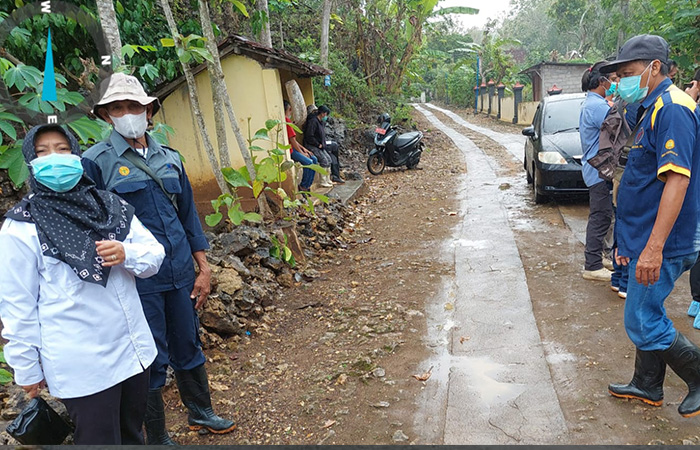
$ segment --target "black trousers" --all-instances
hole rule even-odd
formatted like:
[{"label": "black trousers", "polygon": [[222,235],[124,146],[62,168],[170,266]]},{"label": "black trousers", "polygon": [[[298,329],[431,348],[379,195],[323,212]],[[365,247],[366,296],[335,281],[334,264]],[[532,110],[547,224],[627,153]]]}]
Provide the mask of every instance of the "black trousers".
[{"label": "black trousers", "polygon": [[335,141],[330,143],[326,143],[326,150],[330,157],[331,161],[330,168],[331,166],[331,175],[334,177],[340,178],[339,150],[339,146]]},{"label": "black trousers", "polygon": [[142,427],[146,410],[149,376],[148,369],[106,390],[88,396],[62,400],[67,409],[69,415],[75,426],[74,441],[76,445],[144,445],[144,440]]},{"label": "black trousers", "polygon": [[693,300],[700,302],[700,257],[692,268],[690,272],[690,287]]},{"label": "black trousers", "polygon": [[585,270],[593,271],[603,268],[602,256],[604,249],[604,241],[607,233],[610,227],[613,214],[611,187],[609,183],[604,181],[596,184],[589,188],[589,203],[590,209],[586,232],[585,261]]}]

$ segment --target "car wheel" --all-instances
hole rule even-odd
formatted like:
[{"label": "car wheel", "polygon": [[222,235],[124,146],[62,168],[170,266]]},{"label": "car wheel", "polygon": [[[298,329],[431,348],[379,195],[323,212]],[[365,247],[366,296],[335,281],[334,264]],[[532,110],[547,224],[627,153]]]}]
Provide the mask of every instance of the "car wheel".
[{"label": "car wheel", "polygon": [[538,193],[538,189],[540,184],[538,173],[535,166],[533,169],[533,184],[534,200],[536,204],[541,204],[545,203],[548,199],[546,196]]},{"label": "car wheel", "polygon": [[524,167],[526,174],[526,180],[528,184],[532,184],[533,183],[533,179],[532,176],[529,171],[527,165],[527,161],[525,158],[524,163]]}]

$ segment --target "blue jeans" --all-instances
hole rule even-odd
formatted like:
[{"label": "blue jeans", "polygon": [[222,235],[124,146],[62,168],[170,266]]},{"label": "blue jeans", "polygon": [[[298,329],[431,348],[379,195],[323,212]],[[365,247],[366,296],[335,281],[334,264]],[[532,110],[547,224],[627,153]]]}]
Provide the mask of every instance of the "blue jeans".
[{"label": "blue jeans", "polygon": [[[300,185],[301,188],[308,191],[313,183],[316,171],[304,167],[302,179]],[[308,157],[297,151],[291,151],[291,159],[304,165],[318,164],[318,159],[314,156]]]},{"label": "blue jeans", "polygon": [[628,276],[629,272],[627,266],[618,265],[614,257],[614,250],[618,247],[615,243],[612,254],[613,258],[612,259],[614,271],[611,276],[611,285],[614,287],[618,287],[620,292],[627,293],[628,281]]},{"label": "blue jeans", "polygon": [[668,349],[673,342],[676,335],[676,331],[671,320],[667,317],[664,305],[666,299],[673,289],[675,282],[682,273],[690,269],[698,258],[698,252],[673,258],[664,258],[661,266],[659,280],[652,285],[645,286],[637,282],[635,274],[638,258],[632,259],[628,266],[629,275],[627,297],[625,304],[624,317],[625,328],[628,336],[638,349],[645,351],[660,351]]}]

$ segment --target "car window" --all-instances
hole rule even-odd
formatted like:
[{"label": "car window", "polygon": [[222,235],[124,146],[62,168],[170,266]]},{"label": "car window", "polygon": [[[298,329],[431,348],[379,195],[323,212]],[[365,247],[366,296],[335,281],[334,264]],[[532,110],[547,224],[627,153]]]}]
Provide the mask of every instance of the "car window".
[{"label": "car window", "polygon": [[543,134],[553,134],[558,132],[571,131],[575,131],[578,129],[581,106],[585,98],[575,98],[573,99],[547,103],[544,113],[543,122]]}]

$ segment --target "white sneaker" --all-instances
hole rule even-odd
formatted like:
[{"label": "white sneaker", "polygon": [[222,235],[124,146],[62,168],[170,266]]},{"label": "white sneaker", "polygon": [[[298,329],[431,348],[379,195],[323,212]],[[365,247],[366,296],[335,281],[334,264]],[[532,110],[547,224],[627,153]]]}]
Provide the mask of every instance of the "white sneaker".
[{"label": "white sneaker", "polygon": [[611,290],[614,292],[619,292],[619,287],[615,286],[611,286]]},{"label": "white sneaker", "polygon": [[605,268],[602,268],[594,271],[584,270],[582,274],[583,278],[587,280],[600,281],[605,281],[610,282],[612,273]]},{"label": "white sneaker", "polygon": [[603,258],[603,260],[602,260],[604,268],[608,269],[610,271],[614,271],[613,261],[607,258]]},{"label": "white sneaker", "polygon": [[623,299],[626,299],[627,297],[627,293],[625,292],[619,291],[618,294],[619,297]]}]

